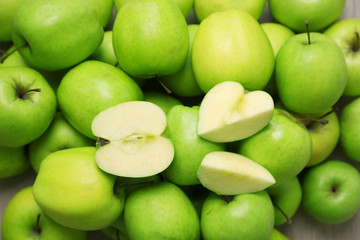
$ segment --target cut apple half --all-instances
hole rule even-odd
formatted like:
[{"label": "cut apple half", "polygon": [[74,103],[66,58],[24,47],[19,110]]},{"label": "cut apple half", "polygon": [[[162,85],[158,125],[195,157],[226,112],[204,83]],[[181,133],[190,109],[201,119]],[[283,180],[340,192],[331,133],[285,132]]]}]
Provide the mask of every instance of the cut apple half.
[{"label": "cut apple half", "polygon": [[261,191],[275,183],[275,179],[269,171],[262,166],[248,158],[238,154],[224,151],[217,151],[206,154],[203,159],[197,172],[197,177],[203,186],[219,195],[234,195]]},{"label": "cut apple half", "polygon": [[198,134],[203,138],[215,142],[231,142],[244,139],[258,132],[268,124],[272,117],[274,109],[274,103],[272,97],[264,91],[255,91],[247,92],[239,82],[227,81],[218,84],[211,89],[205,96],[200,106],[198,126]]},{"label": "cut apple half", "polygon": [[159,173],[166,169],[172,161],[174,156],[174,149],[172,143],[166,138],[161,135],[165,131],[167,121],[166,116],[162,109],[153,103],[142,101],[129,101],[109,108],[98,114],[94,119],[92,123],[92,132],[97,138],[97,142],[98,148],[95,157],[96,162],[100,169],[111,174],[124,177],[145,177],[154,175]]}]

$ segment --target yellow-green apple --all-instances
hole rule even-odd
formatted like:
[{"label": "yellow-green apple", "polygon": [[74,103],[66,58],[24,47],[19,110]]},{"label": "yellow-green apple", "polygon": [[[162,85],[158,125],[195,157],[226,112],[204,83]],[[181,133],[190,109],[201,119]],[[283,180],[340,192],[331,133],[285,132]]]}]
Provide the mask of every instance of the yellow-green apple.
[{"label": "yellow-green apple", "polygon": [[114,66],[117,64],[117,60],[115,54],[112,41],[112,31],[105,31],[104,33],[104,37],[102,42],[98,49],[89,57],[89,59],[104,62]]},{"label": "yellow-green apple", "polygon": [[13,15],[17,8],[23,0],[14,0],[10,1],[6,0],[1,0],[0,3],[0,27],[1,25],[0,32],[0,42],[9,42],[13,39],[11,37],[12,21]]},{"label": "yellow-green apple", "polygon": [[0,145],[0,179],[2,179],[18,175],[26,171],[30,168],[30,163],[26,155],[24,147],[13,148],[11,147],[1,147]]},{"label": "yellow-green apple", "polygon": [[240,83],[248,90],[256,90],[263,89],[267,84],[272,74],[274,67],[274,54],[269,40],[257,21],[248,13],[241,10],[232,9],[212,14],[201,23],[194,39],[192,51],[192,64],[195,77],[200,87],[204,92],[208,92],[212,87],[221,82],[226,81],[236,81]]},{"label": "yellow-green apple", "polygon": [[97,18],[99,22],[102,27],[106,27],[109,23],[111,21],[113,10],[113,0],[86,0],[94,9],[96,13]]}]

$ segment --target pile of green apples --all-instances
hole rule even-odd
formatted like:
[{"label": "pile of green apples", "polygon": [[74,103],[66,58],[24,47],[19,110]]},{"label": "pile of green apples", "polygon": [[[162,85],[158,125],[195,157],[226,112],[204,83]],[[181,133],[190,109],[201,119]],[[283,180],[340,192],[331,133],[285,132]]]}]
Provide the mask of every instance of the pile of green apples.
[{"label": "pile of green apples", "polygon": [[[0,0],[0,43],[9,47],[0,54],[0,179],[15,178],[28,170],[36,173],[34,184],[19,191],[9,202],[2,216],[1,236],[3,240],[45,239],[56,240],[81,240],[90,237],[90,231],[101,231],[106,239],[158,240],[162,239],[205,240],[245,239],[250,240],[281,240],[288,239],[276,227],[289,223],[300,207],[318,221],[335,225],[352,219],[360,207],[360,173],[353,163],[360,160],[360,40],[360,19],[340,19],[346,0],[285,1],[280,0],[241,0]],[[260,24],[259,20],[267,3],[274,21]],[[349,161],[329,158],[338,145]],[[340,101],[346,102],[338,109]]]}]

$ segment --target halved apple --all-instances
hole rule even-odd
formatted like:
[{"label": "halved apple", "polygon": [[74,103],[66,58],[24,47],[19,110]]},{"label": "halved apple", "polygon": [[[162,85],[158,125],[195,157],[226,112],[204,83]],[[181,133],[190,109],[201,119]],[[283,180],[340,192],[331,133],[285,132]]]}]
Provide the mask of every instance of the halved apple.
[{"label": "halved apple", "polygon": [[131,101],[122,103],[107,109],[97,115],[92,122],[92,132],[97,138],[98,149],[95,156],[95,159],[100,169],[104,171],[118,176],[129,177],[145,177],[154,175],[161,172],[169,166],[173,159],[174,155],[174,149],[172,143],[166,138],[160,135],[164,132],[166,125],[166,116],[162,109],[153,103],[142,101]]},{"label": "halved apple", "polygon": [[198,134],[202,137],[210,141],[217,142],[228,142],[237,141],[248,137],[259,131],[268,124],[272,117],[274,108],[274,103],[272,98],[267,92],[258,90],[257,91],[247,92],[239,82],[227,81],[218,84],[211,89],[205,96],[200,106],[198,128]]},{"label": "halved apple", "polygon": [[208,154],[204,157],[197,172],[197,177],[203,186],[219,195],[234,195],[261,191],[275,183],[275,179],[268,170],[250,159],[235,153],[223,151],[216,151]]}]

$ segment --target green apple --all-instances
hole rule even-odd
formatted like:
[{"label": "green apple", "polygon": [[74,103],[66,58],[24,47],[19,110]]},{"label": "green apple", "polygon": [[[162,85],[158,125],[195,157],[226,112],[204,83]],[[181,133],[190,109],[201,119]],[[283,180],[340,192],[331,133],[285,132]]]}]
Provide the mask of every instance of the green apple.
[{"label": "green apple", "polygon": [[113,0],[85,0],[88,1],[95,11],[99,22],[102,27],[106,27],[110,22],[112,17],[113,9]]},{"label": "green apple", "polygon": [[128,196],[125,206],[124,213],[124,217],[126,229],[130,238],[139,240],[160,239],[197,240],[195,239],[200,239],[200,221],[194,206],[184,192],[174,184],[169,182],[162,182],[152,185],[146,186],[134,192]]},{"label": "green apple", "polygon": [[253,16],[258,21],[263,12],[266,4],[266,0],[240,0],[242,1],[236,0],[194,0],[194,12],[196,17],[199,22],[201,22],[207,17],[213,13],[227,10],[232,9],[236,9],[243,10],[247,12]]},{"label": "green apple", "polygon": [[5,68],[0,68],[0,110],[2,117],[0,121],[0,146],[9,147],[21,147],[33,141],[42,135],[50,124],[54,116],[56,108],[56,97],[52,89],[40,73],[32,69],[24,67],[9,67]]},{"label": "green apple", "polygon": [[11,0],[13,1],[5,0],[0,0],[0,27],[1,25],[0,32],[0,42],[9,42],[12,40],[11,37],[11,31],[12,27],[11,26],[13,15],[17,8],[23,0]]},{"label": "green apple", "polygon": [[282,46],[277,55],[276,59],[275,70],[276,84],[279,97],[285,107],[291,111],[304,114],[324,114],[337,102],[342,95],[346,85],[348,76],[346,64],[344,56],[339,46],[330,38],[320,33],[312,32],[307,35],[306,33],[298,34],[292,37]]},{"label": "green apple", "polygon": [[103,30],[97,19],[95,11],[86,1],[82,0],[24,0],[17,9],[13,17],[12,28],[12,39],[15,46],[26,61],[32,66],[42,70],[53,71],[63,69],[74,65],[84,60],[97,50],[103,39]]},{"label": "green apple", "polygon": [[197,177],[203,186],[219,195],[235,195],[260,191],[274,184],[275,180],[269,171],[257,163],[248,158],[235,153],[223,151],[217,151],[206,154],[202,160],[197,172]]},{"label": "green apple", "polygon": [[2,179],[18,175],[26,171],[30,168],[30,163],[26,156],[24,147],[15,148],[9,147],[1,147],[0,145],[0,179]]},{"label": "green apple", "polygon": [[189,48],[188,55],[186,61],[181,70],[176,73],[172,75],[164,76],[158,79],[169,89],[175,94],[179,96],[186,97],[190,97],[199,96],[204,94],[198,85],[193,72],[192,63],[192,47],[194,38],[196,33],[199,26],[198,24],[192,24],[188,25],[189,37]]},{"label": "green apple", "polygon": [[20,240],[30,239],[57,240],[85,240],[87,235],[85,231],[76,230],[61,225],[55,222],[44,213],[33,198],[32,190],[32,186],[23,189],[16,193],[16,195],[11,199],[6,208],[2,217],[2,240]]},{"label": "green apple", "polygon": [[309,160],[311,155],[312,145],[310,134],[308,132],[303,126],[296,122],[296,119],[289,113],[280,109],[275,109],[273,117],[269,124],[259,132],[252,136],[241,141],[239,146],[238,153],[258,163],[267,169],[272,174],[276,181],[274,186],[278,186],[300,173],[305,167]]},{"label": "green apple", "polygon": [[271,198],[274,205],[275,223],[274,221],[275,226],[281,225],[289,221],[295,214],[299,208],[302,200],[302,190],[300,182],[297,176],[295,176],[290,179],[284,182],[280,185],[272,188],[268,188],[267,191]]},{"label": "green apple", "polygon": [[112,224],[108,227],[105,228],[101,230],[105,235],[111,239],[116,240],[130,240],[125,225],[124,218],[124,214],[120,214],[122,215]]},{"label": "green apple", "polygon": [[33,194],[36,201],[44,212],[48,216],[58,223],[71,228],[83,230],[96,230],[104,228],[110,225],[119,217],[122,212],[124,207],[125,195],[124,190],[116,188],[116,177],[106,173],[97,167],[95,160],[96,147],[81,147],[62,150],[52,153],[43,160],[42,164],[33,186]]},{"label": "green apple", "polygon": [[104,37],[102,42],[98,49],[89,57],[89,59],[104,62],[114,66],[117,64],[117,60],[115,54],[112,41],[112,31],[108,31],[104,32]]},{"label": "green apple", "polygon": [[346,61],[348,70],[348,82],[344,91],[343,96],[360,96],[360,19],[356,18],[349,18],[347,19],[343,19],[335,23],[328,28],[324,33],[326,35],[333,39],[341,48],[345,56]]},{"label": "green apple", "polygon": [[144,93],[144,100],[155,104],[159,106],[164,112],[166,115],[172,107],[178,105],[182,105],[182,103],[176,98],[171,95],[155,91],[147,91],[145,92]]},{"label": "green apple", "polygon": [[39,138],[29,144],[29,158],[31,165],[36,172],[38,172],[42,161],[47,156],[51,153],[60,150],[71,148],[89,146],[94,146],[95,142],[81,134],[72,127],[66,120],[61,112],[57,112],[51,124],[43,135]]},{"label": "green apple", "polygon": [[274,228],[272,233],[271,238],[270,240],[289,240],[289,238],[288,238],[278,230]]},{"label": "green apple", "polygon": [[212,87],[221,82],[226,81],[236,81],[241,83],[245,89],[252,91],[262,89],[266,86],[272,74],[274,67],[274,54],[269,40],[257,21],[248,12],[233,9],[215,13],[202,21],[197,32],[193,43],[192,54],[192,62],[194,74],[200,87],[204,92],[208,92]]},{"label": "green apple", "polygon": [[274,225],[274,213],[271,200],[268,194],[264,191],[254,193],[242,194],[234,196],[224,197],[211,193],[204,203],[201,216],[201,231],[204,239],[211,240],[217,240],[244,239],[249,240],[270,239]]},{"label": "green apple", "polygon": [[353,217],[358,211],[360,204],[360,175],[358,170],[350,164],[346,162],[331,160],[329,160],[308,170],[303,177],[302,183],[303,193],[303,198],[302,205],[307,213],[319,221],[327,223],[336,224],[347,221]]},{"label": "green apple", "polygon": [[340,143],[342,148],[347,156],[356,161],[360,161],[360,151],[359,147],[360,141],[360,128],[359,124],[360,118],[360,98],[355,98],[344,107],[340,114]]},{"label": "green apple", "polygon": [[295,0],[290,1],[276,0],[269,0],[269,7],[271,15],[279,22],[283,24],[297,32],[306,32],[306,27],[304,23],[305,19],[309,22],[309,26],[310,30],[316,32],[321,30],[332,24],[334,22],[341,16],[345,7],[346,0],[315,0],[311,1]]},{"label": "green apple", "polygon": [[178,185],[194,185],[200,183],[197,177],[197,171],[204,156],[209,153],[215,151],[221,151],[225,150],[225,145],[220,143],[216,143],[208,141],[200,137],[197,133],[197,127],[199,115],[199,106],[190,107],[179,105],[172,108],[167,115],[167,126],[165,134],[171,141],[173,143],[175,152],[174,158],[170,166],[161,174],[168,180]]},{"label": "green apple", "polygon": [[113,44],[116,56],[120,67],[127,73],[132,76],[142,78],[152,78],[156,76],[160,76],[173,74],[179,71],[185,62],[188,53],[189,39],[186,20],[179,9],[175,4],[168,0],[133,0],[122,6],[116,16],[113,28]]},{"label": "green apple", "polygon": [[274,109],[274,103],[272,98],[267,92],[259,90],[255,91],[247,92],[240,83],[232,81],[225,81],[216,85],[207,92],[200,105],[198,127],[198,133],[201,137],[214,142],[232,142],[247,138],[264,128],[268,124],[272,117]]},{"label": "green apple", "polygon": [[173,159],[174,155],[174,148],[170,140],[162,136],[167,124],[166,116],[163,110],[155,104],[144,101],[129,101],[109,108],[99,113],[93,120],[91,128],[93,133],[97,138],[97,143],[98,147],[95,158],[98,167],[104,171],[114,175],[125,177],[148,177],[159,173],[163,171],[169,166]]},{"label": "green apple", "polygon": [[98,61],[86,61],[73,68],[65,75],[60,84],[57,93],[58,100],[61,110],[65,117],[74,128],[84,135],[91,138],[95,138],[91,130],[91,124],[96,115],[102,111],[110,107],[126,101],[139,100],[143,100],[143,95],[142,91],[135,81],[121,70],[108,64]]}]

